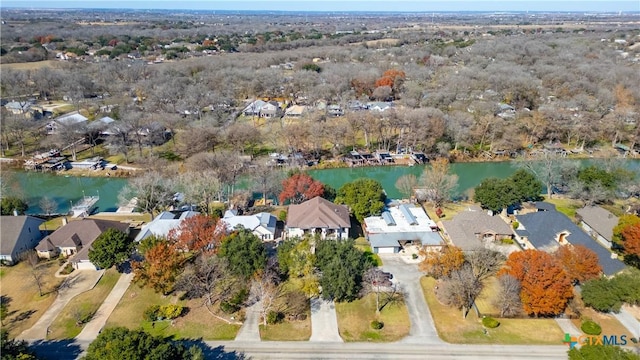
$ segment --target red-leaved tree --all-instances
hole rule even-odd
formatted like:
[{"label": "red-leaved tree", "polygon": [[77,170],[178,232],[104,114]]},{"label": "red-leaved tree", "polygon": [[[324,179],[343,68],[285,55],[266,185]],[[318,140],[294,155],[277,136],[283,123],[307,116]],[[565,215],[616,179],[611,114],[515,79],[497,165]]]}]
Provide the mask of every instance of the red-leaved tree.
[{"label": "red-leaved tree", "polygon": [[279,196],[279,200],[282,204],[288,201],[292,204],[298,204],[318,196],[322,196],[324,192],[324,185],[320,182],[315,180],[310,176],[304,173],[297,173],[283,181],[283,189]]},{"label": "red-leaved tree", "polygon": [[636,224],[629,225],[623,228],[621,232],[622,241],[625,254],[640,256],[640,223],[634,223]]},{"label": "red-leaved tree", "polygon": [[574,246],[562,246],[556,251],[555,256],[558,260],[568,276],[574,281],[581,282],[599,277],[602,271],[597,254],[583,245],[578,245]]},{"label": "red-leaved tree", "polygon": [[168,238],[174,245],[178,249],[184,251],[192,251],[197,252],[206,250],[207,251],[216,252],[221,241],[225,234],[223,223],[218,227],[218,220],[214,218],[201,214],[197,214],[182,221],[179,227],[169,231]]},{"label": "red-leaved tree", "polygon": [[131,262],[132,268],[134,276],[133,281],[143,286],[148,286],[152,288],[157,292],[164,294],[170,293],[173,289],[176,277],[184,259],[168,241],[161,241],[146,251],[144,260]]},{"label": "red-leaved tree", "polygon": [[571,281],[557,259],[553,256],[543,251],[537,250],[526,250],[512,253],[507,260],[504,267],[498,274],[510,274],[521,282],[521,291],[520,296],[524,309],[529,315],[540,316],[556,315],[564,311],[568,302],[573,296]]}]

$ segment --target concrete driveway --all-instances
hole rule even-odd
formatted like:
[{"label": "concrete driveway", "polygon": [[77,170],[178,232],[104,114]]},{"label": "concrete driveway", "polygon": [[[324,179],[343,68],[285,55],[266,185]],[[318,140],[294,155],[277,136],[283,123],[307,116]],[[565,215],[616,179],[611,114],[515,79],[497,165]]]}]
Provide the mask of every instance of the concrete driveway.
[{"label": "concrete driveway", "polygon": [[417,264],[404,262],[399,254],[379,254],[383,262],[382,270],[393,274],[395,283],[403,290],[411,324],[410,334],[400,342],[409,343],[432,344],[440,344],[444,342],[439,338],[430,312],[421,290],[420,281],[422,274],[419,270]]},{"label": "concrete driveway", "polygon": [[241,328],[240,329],[235,338],[236,341],[246,341],[250,342],[255,341],[261,341],[259,329],[260,315],[262,307],[261,301],[258,301],[246,309],[246,317]]},{"label": "concrete driveway", "polygon": [[343,342],[343,341],[339,334],[335,304],[333,301],[329,301],[318,298],[311,298],[311,317],[312,333],[309,341],[314,342]]},{"label": "concrete driveway", "polygon": [[70,274],[59,288],[57,297],[51,305],[31,328],[22,332],[17,338],[27,340],[35,340],[46,339],[49,326],[51,325],[57,316],[69,302],[74,297],[86,291],[93,289],[106,270],[92,271],[94,270],[77,270]]}]

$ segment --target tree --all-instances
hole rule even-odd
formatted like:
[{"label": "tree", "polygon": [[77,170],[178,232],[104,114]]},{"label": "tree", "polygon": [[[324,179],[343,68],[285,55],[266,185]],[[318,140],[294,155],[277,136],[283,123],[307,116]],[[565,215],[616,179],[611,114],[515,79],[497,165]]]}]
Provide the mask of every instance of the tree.
[{"label": "tree", "polygon": [[173,196],[174,192],[171,188],[171,182],[167,179],[163,178],[158,172],[147,172],[144,175],[131,179],[128,184],[122,191],[120,195],[121,202],[127,203],[131,198],[137,198],[136,207],[140,209],[144,212],[150,213],[153,217],[155,213],[165,209],[173,200]]},{"label": "tree", "polygon": [[324,185],[320,182],[315,180],[310,176],[304,173],[296,173],[283,181],[282,184],[283,189],[279,196],[280,203],[283,204],[287,201],[292,204],[298,204],[318,196],[322,196],[324,192]]},{"label": "tree", "polygon": [[533,173],[524,169],[519,169],[509,177],[513,185],[518,201],[522,202],[527,201],[538,201],[542,199],[541,195],[543,187],[543,183],[537,179]]},{"label": "tree", "polygon": [[1,200],[1,215],[13,215],[15,210],[19,215],[23,215],[28,208],[28,204],[22,199],[18,197],[14,196],[3,196]]},{"label": "tree", "polygon": [[185,196],[185,201],[189,204],[197,204],[207,215],[211,215],[211,211],[210,204],[217,198],[219,199],[223,188],[223,184],[220,180],[216,171],[209,169],[198,171],[199,170],[185,172],[178,177],[178,184]]},{"label": "tree", "polygon": [[89,260],[99,268],[107,269],[115,265],[119,265],[129,258],[135,246],[133,242],[126,233],[113,228],[109,228],[101,234],[98,237],[92,244],[88,254]]},{"label": "tree", "polygon": [[585,305],[591,307],[596,310],[602,312],[609,312],[611,311],[618,312],[622,305],[622,300],[610,280],[606,278],[600,278],[587,281],[581,285],[581,295]]},{"label": "tree", "polygon": [[423,200],[427,200],[433,202],[436,207],[440,207],[446,201],[450,200],[454,190],[458,185],[458,176],[450,173],[450,166],[447,158],[438,158],[430,163],[430,166],[426,166],[420,180],[421,185],[426,189],[426,196]]},{"label": "tree", "polygon": [[522,304],[520,298],[521,286],[519,281],[514,277],[507,274],[502,274],[498,279],[499,289],[494,300],[494,304],[500,311],[500,317],[508,317],[518,315],[522,310]]},{"label": "tree", "polygon": [[177,280],[176,288],[185,292],[184,295],[186,299],[196,299],[201,298],[205,307],[213,315],[212,308],[214,305],[229,298],[238,284],[237,278],[233,276],[230,272],[227,260],[216,255],[209,256],[202,254],[191,263],[187,267]]},{"label": "tree", "polygon": [[466,318],[468,312],[474,304],[475,300],[482,290],[482,284],[474,274],[472,269],[469,263],[465,263],[459,268],[452,270],[449,274],[442,278],[441,287],[438,291],[441,298],[449,305],[454,306],[462,310],[462,317]]},{"label": "tree", "polygon": [[253,179],[254,187],[254,191],[261,193],[265,205],[267,204],[267,200],[271,195],[275,195],[281,188],[283,182],[284,172],[276,167],[268,164],[259,164],[251,170],[251,178]]},{"label": "tree", "polygon": [[558,250],[554,254],[560,263],[567,275],[570,276],[572,281],[579,283],[599,277],[602,272],[602,268],[599,264],[599,260],[596,253],[582,245],[570,246],[560,246]]},{"label": "tree", "polygon": [[153,336],[141,330],[130,330],[124,327],[105,328],[89,346],[85,358],[89,360],[138,360],[143,359],[147,360],[158,359],[166,360],[173,359],[186,358],[187,352],[185,347],[167,338]]},{"label": "tree", "polygon": [[618,346],[608,345],[595,345],[585,344],[580,347],[574,347],[568,351],[568,360],[598,360],[605,359],[628,360],[640,360],[640,356],[630,350],[624,349]]},{"label": "tree", "polygon": [[2,360],[36,360],[37,358],[32,352],[29,348],[27,342],[23,340],[17,340],[9,338],[8,330],[5,328],[0,329],[0,353],[2,357]]},{"label": "tree", "polygon": [[54,212],[56,211],[57,207],[57,205],[55,201],[54,201],[50,198],[46,196],[42,198],[41,198],[39,202],[39,206],[46,215],[49,216]]},{"label": "tree", "polygon": [[439,251],[426,251],[424,250],[420,253],[424,256],[424,260],[420,264],[420,270],[437,279],[447,276],[454,270],[459,269],[465,263],[465,257],[462,249],[451,245],[443,245]]},{"label": "tree", "polygon": [[412,195],[414,190],[417,185],[417,179],[415,175],[410,174],[399,177],[395,184],[396,189],[406,198],[410,198]]},{"label": "tree", "polygon": [[470,266],[473,273],[474,277],[480,281],[484,281],[489,277],[494,275],[501,267],[506,259],[504,255],[500,252],[485,248],[481,248],[476,250],[470,251],[464,255],[465,260]]},{"label": "tree", "polygon": [[631,256],[640,257],[640,223],[635,223],[637,224],[627,226],[623,229],[621,233],[623,241],[623,247],[624,251],[627,256]]},{"label": "tree", "polygon": [[241,228],[233,232],[222,241],[218,255],[228,260],[230,271],[234,274],[240,276],[245,279],[249,279],[257,270],[264,268],[267,259],[266,250],[261,240],[249,230]]},{"label": "tree", "polygon": [[381,184],[377,181],[372,179],[362,178],[349,183],[344,184],[338,191],[336,196],[335,203],[348,205],[352,213],[359,222],[363,221],[365,217],[369,216],[380,215],[385,205],[386,196]]},{"label": "tree", "polygon": [[307,237],[302,239],[298,238],[289,238],[278,246],[277,251],[277,256],[280,272],[300,282],[300,288],[307,296],[314,296],[318,294],[319,279],[315,267],[316,257],[311,248],[311,240]]},{"label": "tree", "polygon": [[[397,287],[392,285],[389,274],[376,267],[371,267],[363,274],[363,285],[362,289],[364,294],[371,293],[375,294],[376,298],[376,313],[378,316],[382,309],[398,295]],[[380,298],[381,293],[386,294],[386,299],[383,299],[383,303],[381,305]],[[391,286],[391,292],[385,291]]]},{"label": "tree", "polygon": [[30,267],[30,272],[33,279],[38,289],[40,296],[44,296],[43,287],[44,289],[44,279],[45,275],[44,270],[39,263],[39,258],[35,250],[31,250],[24,253],[24,255]]},{"label": "tree", "polygon": [[250,293],[261,302],[261,316],[263,320],[263,325],[267,327],[267,318],[269,313],[273,308],[280,293],[280,279],[277,272],[275,271],[275,267],[267,265],[265,269],[258,271],[253,277],[251,282]]},{"label": "tree", "polygon": [[498,274],[510,274],[520,281],[522,287],[520,295],[523,305],[524,311],[531,315],[540,316],[556,315],[563,312],[569,300],[573,297],[573,293],[570,279],[559,263],[552,255],[540,250],[526,250],[510,254],[503,269]]},{"label": "tree", "polygon": [[141,261],[132,261],[132,267],[134,275],[133,281],[139,283],[144,286],[149,286],[158,292],[166,295],[172,291],[179,271],[183,262],[183,257],[166,241],[160,241],[143,253],[145,258]]},{"label": "tree", "polygon": [[361,251],[354,246],[353,240],[343,240],[339,241],[327,240],[319,240],[316,246],[316,265],[321,272],[320,285],[322,288],[322,297],[326,299],[333,299],[337,301],[351,301],[356,299],[360,292],[362,284],[362,278],[366,270],[372,266],[369,258]]},{"label": "tree", "polygon": [[507,179],[490,178],[486,179],[474,189],[474,201],[479,202],[486,208],[492,211],[497,212],[513,204],[517,201],[514,189],[511,182]]},{"label": "tree", "polygon": [[[640,224],[640,216],[635,215],[631,214],[623,214],[619,219],[618,224],[614,227],[613,232],[613,242],[623,248],[624,239],[622,233],[626,227],[635,225]],[[4,211],[3,214],[4,216]]]},{"label": "tree", "polygon": [[198,214],[191,217],[184,219],[177,228],[170,230],[167,237],[170,242],[172,242],[176,249],[183,251],[195,252],[208,251],[217,252],[225,231],[216,230],[220,227],[219,221],[206,215]]}]

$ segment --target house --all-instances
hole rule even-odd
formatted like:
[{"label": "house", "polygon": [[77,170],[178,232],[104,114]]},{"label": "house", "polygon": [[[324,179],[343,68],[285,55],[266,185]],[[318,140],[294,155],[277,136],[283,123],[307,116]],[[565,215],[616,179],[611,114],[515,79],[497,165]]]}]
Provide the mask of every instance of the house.
[{"label": "house", "polygon": [[80,124],[88,121],[88,118],[82,115],[79,112],[76,111],[63,115],[49,122],[46,126],[47,134],[50,135],[55,134],[60,126],[71,126]]},{"label": "house", "polygon": [[306,106],[297,105],[293,105],[285,110],[285,112],[284,116],[286,117],[295,118],[299,118],[306,114],[307,110]]},{"label": "house", "polygon": [[199,214],[197,211],[171,212],[166,211],[161,213],[150,222],[144,225],[134,240],[136,243],[152,235],[159,237],[166,237],[171,230],[179,228],[180,224],[186,219]]},{"label": "house", "polygon": [[418,205],[412,204],[399,204],[395,206],[390,206],[379,216],[372,216],[364,219],[363,229],[366,237],[370,244],[374,253],[397,253],[404,247],[408,245],[429,246],[438,246],[442,245],[442,238],[440,237],[436,223],[427,215],[423,208]]},{"label": "house", "polygon": [[260,117],[267,118],[274,118],[281,117],[283,114],[282,109],[281,109],[279,104],[275,101],[271,101],[266,103],[261,107],[260,112]]},{"label": "house", "polygon": [[495,115],[504,119],[511,119],[515,117],[516,113],[516,108],[508,104],[503,103],[499,103]]},{"label": "house", "polygon": [[71,264],[76,270],[97,269],[95,265],[91,263],[88,257],[88,252],[92,244],[105,230],[113,228],[129,234],[129,224],[123,222],[85,218],[81,220],[72,221],[67,223],[65,217],[63,220],[63,226],[40,241],[36,248],[37,253],[40,258],[49,259],[60,255],[66,257],[71,257]]},{"label": "house", "polygon": [[604,274],[608,276],[615,274],[622,270],[625,266],[617,257],[617,256],[596,242],[588,235],[584,232],[565,215],[557,211],[553,205],[546,203],[539,203],[538,210],[539,211],[516,216],[519,226],[516,230],[517,239],[521,242],[529,243],[534,248],[548,252],[553,252],[561,246],[572,245],[582,245],[595,252],[598,258]]},{"label": "house", "polygon": [[15,264],[20,260],[20,256],[25,252],[36,247],[45,234],[44,232],[40,231],[39,227],[45,220],[30,216],[0,216],[0,229],[3,229],[0,233],[0,264],[11,265]]},{"label": "house", "polygon": [[327,238],[344,239],[348,238],[349,230],[351,225],[349,211],[345,205],[338,205],[320,197],[316,197],[300,204],[290,205],[288,209],[287,218],[285,229],[287,237],[301,237],[307,235],[313,235],[317,234],[323,239]]},{"label": "house", "polygon": [[617,224],[620,219],[607,210],[599,206],[588,206],[576,211],[578,219],[583,230],[589,234],[605,247],[611,249],[612,245],[613,229]]},{"label": "house", "polygon": [[276,226],[277,220],[275,216],[269,213],[264,213],[264,212],[252,215],[237,215],[237,211],[233,210],[227,210],[222,220],[226,224],[228,232],[239,226],[241,226],[249,230],[260,239],[264,241],[268,241],[275,240],[277,236],[276,232],[277,230]]},{"label": "house", "polygon": [[245,108],[242,112],[244,116],[260,116],[260,112],[262,108],[266,103],[265,101],[259,100],[255,100],[246,107]]},{"label": "house", "polygon": [[34,102],[30,100],[26,100],[28,101],[11,101],[4,105],[5,109],[15,115],[26,114],[30,111],[32,106],[34,106]]},{"label": "house", "polygon": [[478,207],[470,207],[468,210],[460,212],[450,220],[442,221],[442,226],[445,236],[456,246],[466,251],[481,248],[488,242],[500,242],[507,239],[513,239],[514,234],[510,226],[498,216],[492,216],[487,213]]},{"label": "house", "polygon": [[344,115],[344,111],[339,105],[333,104],[328,106],[327,106],[326,110],[328,115],[333,116],[342,116]]},{"label": "house", "polygon": [[394,103],[390,102],[369,102],[371,103],[367,103],[366,107],[371,111],[374,111],[383,112],[392,108]]}]

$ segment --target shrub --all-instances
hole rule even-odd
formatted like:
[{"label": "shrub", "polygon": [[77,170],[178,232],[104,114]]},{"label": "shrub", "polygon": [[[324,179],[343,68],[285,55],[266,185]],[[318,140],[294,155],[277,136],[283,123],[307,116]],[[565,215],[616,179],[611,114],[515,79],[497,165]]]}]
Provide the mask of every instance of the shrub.
[{"label": "shrub", "polygon": [[284,318],[284,314],[280,312],[274,311],[270,311],[267,315],[267,324],[276,324],[281,322]]},{"label": "shrub", "polygon": [[512,223],[512,227],[515,231],[519,226],[519,222],[517,221],[513,221]]},{"label": "shrub", "polygon": [[184,308],[183,306],[179,305],[169,304],[171,305],[162,306],[158,311],[164,318],[169,319],[174,319],[183,314]]},{"label": "shrub", "polygon": [[241,307],[228,301],[224,301],[220,303],[220,309],[224,312],[228,314],[231,314],[237,312],[240,308]]},{"label": "shrub", "polygon": [[412,259],[418,259],[418,255],[415,253],[412,254]]},{"label": "shrub", "polygon": [[158,314],[160,310],[160,306],[158,305],[153,305],[149,307],[143,312],[143,316],[144,320],[149,321],[155,321],[159,318]]},{"label": "shrub", "polygon": [[584,320],[581,325],[581,329],[585,334],[592,335],[600,335],[602,331],[601,326],[597,323],[591,320]]},{"label": "shrub", "polygon": [[500,322],[495,319],[491,317],[483,317],[482,322],[483,326],[487,328],[495,328],[499,326],[500,324]]},{"label": "shrub", "polygon": [[376,320],[373,320],[370,325],[371,325],[371,328],[375,330],[379,330],[383,328],[384,327],[384,323],[380,321]]},{"label": "shrub", "polygon": [[287,215],[287,211],[283,210],[282,209],[279,213],[278,218],[278,220],[282,221],[286,221]]}]

